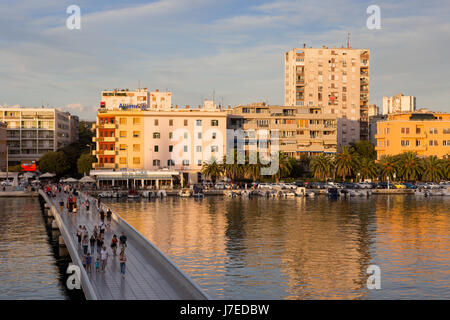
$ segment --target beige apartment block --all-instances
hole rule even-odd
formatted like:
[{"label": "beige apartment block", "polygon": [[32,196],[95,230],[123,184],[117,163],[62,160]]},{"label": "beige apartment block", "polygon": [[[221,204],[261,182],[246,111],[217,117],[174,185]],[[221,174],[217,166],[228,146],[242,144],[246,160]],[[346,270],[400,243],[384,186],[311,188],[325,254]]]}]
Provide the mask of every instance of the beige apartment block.
[{"label": "beige apartment block", "polygon": [[334,47],[304,48],[295,48],[285,53],[285,83],[284,102],[285,106],[309,107],[319,107],[325,115],[335,115],[337,119],[337,127],[338,145],[347,145],[352,142],[368,139],[369,76],[369,61],[370,53],[368,49],[338,48]]},{"label": "beige apartment block", "polygon": [[9,153],[8,161],[10,165],[18,164],[22,161],[38,161],[42,155],[50,151],[55,151],[66,146],[71,143],[78,141],[78,117],[57,109],[49,108],[33,108],[11,107],[4,107],[0,109],[0,121],[7,123],[7,130],[6,137]]},{"label": "beige apartment block", "polygon": [[[275,137],[278,136],[278,150],[292,157],[299,158],[302,154],[311,155],[323,153],[336,153],[337,149],[337,119],[336,114],[329,114],[323,113],[323,109],[316,107],[294,106],[270,106],[263,103],[254,103],[250,105],[240,106],[234,107],[230,112],[228,123],[228,129],[243,129],[244,131],[255,130],[267,130],[270,142],[268,147],[270,152]],[[246,136],[246,150],[249,151],[248,147],[250,138]]]}]

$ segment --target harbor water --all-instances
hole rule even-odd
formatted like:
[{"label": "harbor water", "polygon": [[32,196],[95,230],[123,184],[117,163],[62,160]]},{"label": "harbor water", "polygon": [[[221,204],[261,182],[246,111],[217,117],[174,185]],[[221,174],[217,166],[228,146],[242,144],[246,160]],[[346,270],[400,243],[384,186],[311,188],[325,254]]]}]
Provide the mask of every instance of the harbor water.
[{"label": "harbor water", "polygon": [[[199,200],[174,197],[152,200],[103,200],[115,211],[141,232],[168,256],[212,297],[218,299],[450,299],[450,197],[417,197],[413,195],[375,195],[368,198],[331,199],[321,196],[310,199],[301,197],[289,199],[239,198],[209,197]],[[381,272],[381,289],[367,289],[367,270],[370,265],[377,265]]]}]

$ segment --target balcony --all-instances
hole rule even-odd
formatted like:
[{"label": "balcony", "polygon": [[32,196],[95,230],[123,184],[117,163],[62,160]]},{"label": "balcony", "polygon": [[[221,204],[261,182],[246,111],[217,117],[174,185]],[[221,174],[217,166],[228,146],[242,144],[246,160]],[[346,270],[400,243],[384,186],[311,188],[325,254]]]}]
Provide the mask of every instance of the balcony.
[{"label": "balcony", "polygon": [[118,125],[116,124],[109,124],[111,123],[105,124],[98,124],[94,123],[92,127],[94,129],[117,129],[118,127]]},{"label": "balcony", "polygon": [[118,152],[114,150],[92,150],[92,155],[99,155],[114,156],[118,154]]},{"label": "balcony", "polygon": [[117,142],[118,140],[118,138],[116,137],[93,137],[93,142]]},{"label": "balcony", "polygon": [[117,164],[113,163],[93,163],[93,168],[96,169],[116,169],[118,167]]}]

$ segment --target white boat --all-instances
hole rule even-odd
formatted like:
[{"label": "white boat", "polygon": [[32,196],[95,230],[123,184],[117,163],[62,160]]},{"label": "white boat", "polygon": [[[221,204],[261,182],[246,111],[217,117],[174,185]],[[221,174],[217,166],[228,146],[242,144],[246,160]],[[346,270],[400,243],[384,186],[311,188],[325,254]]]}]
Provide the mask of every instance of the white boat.
[{"label": "white boat", "polygon": [[315,196],[315,192],[313,191],[306,191],[306,196],[310,197],[314,197]]},{"label": "white boat", "polygon": [[160,198],[167,197],[167,194],[165,190],[159,190],[156,195],[156,196]]},{"label": "white boat", "polygon": [[178,192],[178,196],[183,197],[190,197],[192,194],[190,189],[184,189],[186,190],[181,190]]},{"label": "white boat", "polygon": [[297,187],[295,191],[295,194],[298,196],[306,196],[306,188],[304,187]]},{"label": "white boat", "polygon": [[291,191],[292,190],[288,190],[284,192],[283,191],[283,195],[286,197],[294,197],[296,196],[295,192]]},{"label": "white boat", "polygon": [[139,197],[139,195],[137,194],[129,194],[128,193],[127,198],[132,199],[138,199]]}]

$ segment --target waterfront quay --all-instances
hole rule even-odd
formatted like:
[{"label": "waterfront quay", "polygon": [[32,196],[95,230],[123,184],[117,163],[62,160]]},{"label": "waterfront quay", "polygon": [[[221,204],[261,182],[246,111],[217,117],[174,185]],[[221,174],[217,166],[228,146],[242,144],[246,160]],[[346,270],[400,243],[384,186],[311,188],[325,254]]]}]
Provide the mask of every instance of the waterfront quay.
[{"label": "waterfront quay", "polygon": [[[105,245],[108,249],[109,257],[105,272],[98,272],[94,269],[90,272],[86,272],[82,265],[82,248],[77,245],[76,234],[79,225],[85,226],[89,233],[92,234],[95,226],[100,224],[99,210],[93,204],[89,213],[82,210],[75,215],[69,215],[59,210],[59,201],[66,198],[65,193],[58,193],[56,197],[51,198],[40,189],[39,194],[44,204],[46,215],[53,216],[52,229],[57,229],[61,232],[60,245],[67,249],[67,253],[71,256],[73,263],[80,268],[80,276],[81,286],[87,300],[145,300],[178,300],[182,299],[199,300],[208,299],[207,295],[186,275],[149,241],[125,221],[113,212],[110,228],[105,231]],[[123,231],[128,238],[126,252],[127,257],[126,268],[126,277],[122,278],[119,269],[119,256],[114,256],[109,248],[112,236],[116,234],[119,238]],[[96,203],[95,199],[89,198],[90,203]],[[107,210],[106,206],[102,205],[103,211]]]}]

